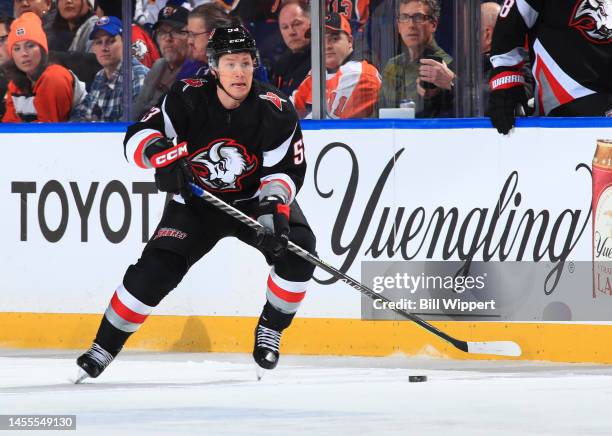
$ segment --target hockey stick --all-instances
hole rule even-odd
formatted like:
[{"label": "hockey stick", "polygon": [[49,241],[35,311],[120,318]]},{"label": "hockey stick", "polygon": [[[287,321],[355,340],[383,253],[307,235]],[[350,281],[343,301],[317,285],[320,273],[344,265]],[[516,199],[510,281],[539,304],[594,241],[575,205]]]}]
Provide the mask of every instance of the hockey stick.
[{"label": "hockey stick", "polygon": [[[521,347],[513,341],[498,341],[468,342],[454,338],[417,316],[395,307],[393,311],[406,318],[433,334],[448,342],[458,349],[468,353],[507,356],[521,356]],[[379,299],[390,304],[391,301],[328,264],[289,240],[288,250],[343,281],[371,299]],[[190,183],[192,192],[198,197],[203,199],[256,231],[263,226],[260,223],[232,206],[226,203],[194,183]]]}]

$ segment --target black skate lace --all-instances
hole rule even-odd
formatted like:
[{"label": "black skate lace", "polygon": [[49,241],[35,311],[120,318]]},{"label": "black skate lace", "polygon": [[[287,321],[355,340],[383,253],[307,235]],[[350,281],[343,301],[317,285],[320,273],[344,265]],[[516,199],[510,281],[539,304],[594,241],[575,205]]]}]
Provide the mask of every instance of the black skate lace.
[{"label": "black skate lace", "polygon": [[104,368],[109,365],[114,358],[113,356],[97,344],[95,342],[90,349],[85,354],[90,357],[98,363]]},{"label": "black skate lace", "polygon": [[257,343],[258,347],[264,347],[274,351],[278,352],[280,344],[281,332],[259,325],[257,332]]}]

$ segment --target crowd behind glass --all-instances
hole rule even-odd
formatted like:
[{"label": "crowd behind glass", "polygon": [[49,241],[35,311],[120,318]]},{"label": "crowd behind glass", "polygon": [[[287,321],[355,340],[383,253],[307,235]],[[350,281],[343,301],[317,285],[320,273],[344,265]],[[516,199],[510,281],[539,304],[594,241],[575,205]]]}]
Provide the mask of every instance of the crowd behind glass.
[{"label": "crowd behind glass", "polygon": [[[260,56],[256,79],[274,84],[292,100],[301,118],[311,118],[313,83],[311,72],[311,6],[308,0],[135,0],[130,3],[110,0],[0,0],[0,115],[2,122],[118,121],[141,118],[177,80],[209,76],[206,52],[208,38],[215,27],[243,24],[257,40]],[[326,70],[324,116],[335,119],[358,118],[379,118],[388,108],[405,110],[391,113],[400,116],[423,118],[483,115],[486,98],[491,37],[502,2],[467,1],[462,13],[475,16],[472,9],[479,8],[479,17],[469,28],[457,25],[458,6],[450,0],[326,0],[322,58]],[[473,70],[478,65],[479,86],[476,92],[457,92],[462,72]],[[466,48],[456,43],[470,34],[468,49],[478,56],[458,55],[456,51]],[[477,101],[468,112],[458,110],[458,99]],[[131,47],[130,69],[123,65],[126,43]],[[129,11],[132,22],[128,33],[124,28],[124,11]],[[124,99],[123,89],[131,89],[130,98]],[[132,74],[124,87],[125,70]],[[123,111],[127,100],[132,109]]]}]

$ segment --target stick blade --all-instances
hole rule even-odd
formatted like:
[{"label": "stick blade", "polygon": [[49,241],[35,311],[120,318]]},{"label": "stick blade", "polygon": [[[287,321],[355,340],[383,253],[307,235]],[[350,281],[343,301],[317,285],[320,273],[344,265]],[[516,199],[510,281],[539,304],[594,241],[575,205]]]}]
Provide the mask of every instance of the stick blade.
[{"label": "stick blade", "polygon": [[468,348],[468,353],[479,354],[484,354],[506,356],[516,357],[521,356],[522,352],[521,347],[516,342],[510,341],[487,341],[485,342],[467,342]]}]

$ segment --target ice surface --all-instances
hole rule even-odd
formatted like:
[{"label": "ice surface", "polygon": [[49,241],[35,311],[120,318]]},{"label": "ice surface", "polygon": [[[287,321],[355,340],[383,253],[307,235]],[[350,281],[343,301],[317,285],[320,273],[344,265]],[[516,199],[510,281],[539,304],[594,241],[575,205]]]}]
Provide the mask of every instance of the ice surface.
[{"label": "ice surface", "polygon": [[[68,381],[76,375],[75,359],[79,352],[49,351],[0,350],[0,414],[76,414],[78,434],[163,434],[252,435],[355,435],[359,434],[446,435],[612,435],[612,415],[608,412],[612,399],[612,366],[558,364],[510,361],[464,361],[396,356],[384,358],[369,358],[282,356],[278,367],[258,383],[250,356],[238,354],[183,353],[143,353],[125,352],[97,379],[76,386]],[[408,375],[428,375],[426,383],[408,383]]]}]

